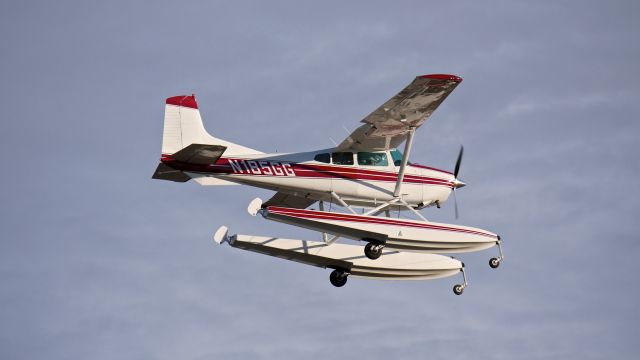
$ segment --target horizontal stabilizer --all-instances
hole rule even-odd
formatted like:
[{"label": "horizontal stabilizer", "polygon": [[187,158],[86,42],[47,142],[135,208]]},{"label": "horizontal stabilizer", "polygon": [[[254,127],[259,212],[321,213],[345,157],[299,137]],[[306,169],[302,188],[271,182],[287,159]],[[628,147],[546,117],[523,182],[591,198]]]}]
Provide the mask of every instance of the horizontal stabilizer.
[{"label": "horizontal stabilizer", "polygon": [[167,180],[177,182],[187,182],[191,178],[182,172],[183,171],[176,170],[167,165],[160,163],[153,174],[152,179]]},{"label": "horizontal stabilizer", "polygon": [[206,176],[199,174],[193,173],[189,173],[193,180],[200,185],[205,186],[235,186],[240,184],[218,178]]},{"label": "horizontal stabilizer", "polygon": [[192,144],[171,155],[171,158],[177,161],[192,164],[202,165],[215,164],[216,162],[227,148],[225,146],[205,144]]}]

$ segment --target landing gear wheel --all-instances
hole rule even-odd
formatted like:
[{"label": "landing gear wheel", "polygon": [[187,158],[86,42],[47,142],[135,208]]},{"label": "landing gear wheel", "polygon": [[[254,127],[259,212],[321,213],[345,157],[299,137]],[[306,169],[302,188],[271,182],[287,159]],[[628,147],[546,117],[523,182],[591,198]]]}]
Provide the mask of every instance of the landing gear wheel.
[{"label": "landing gear wheel", "polygon": [[365,246],[364,250],[365,256],[370,259],[373,260],[377,259],[381,256],[384,245],[380,245],[371,243],[369,243]]},{"label": "landing gear wheel", "polygon": [[341,287],[345,285],[347,281],[347,274],[344,272],[339,270],[335,270],[330,273],[330,281],[333,286],[337,287]]},{"label": "landing gear wheel", "polygon": [[454,286],[453,289],[454,294],[459,295],[461,295],[462,294],[464,290],[464,286],[460,284],[458,284]]},{"label": "landing gear wheel", "polygon": [[496,258],[492,258],[489,260],[489,264],[491,268],[498,268],[500,264],[500,259]]}]

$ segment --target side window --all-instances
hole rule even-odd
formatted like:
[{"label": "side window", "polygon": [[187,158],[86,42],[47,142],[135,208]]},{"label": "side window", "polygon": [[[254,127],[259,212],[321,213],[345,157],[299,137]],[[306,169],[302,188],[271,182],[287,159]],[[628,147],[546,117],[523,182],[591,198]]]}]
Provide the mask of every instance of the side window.
[{"label": "side window", "polygon": [[358,152],[357,155],[359,165],[372,166],[388,166],[388,162],[387,158],[386,153],[362,152]]},{"label": "side window", "polygon": [[352,152],[335,152],[333,153],[332,154],[332,162],[333,164],[342,165],[354,165],[353,154]]},{"label": "side window", "polygon": [[328,153],[323,153],[315,155],[314,160],[319,162],[326,163],[330,163],[330,154]]}]

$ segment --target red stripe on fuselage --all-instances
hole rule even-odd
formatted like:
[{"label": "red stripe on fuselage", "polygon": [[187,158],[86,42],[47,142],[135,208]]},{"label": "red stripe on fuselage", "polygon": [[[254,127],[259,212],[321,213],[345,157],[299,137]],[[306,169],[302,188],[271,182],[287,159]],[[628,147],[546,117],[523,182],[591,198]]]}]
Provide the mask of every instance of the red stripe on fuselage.
[{"label": "red stripe on fuselage", "polygon": [[454,176],[453,175],[453,174],[454,173],[443,170],[426,166],[414,163],[413,164],[412,162],[410,166],[418,168],[422,168],[425,169],[439,172]]},{"label": "red stripe on fuselage", "polygon": [[[179,170],[222,175],[278,176],[295,176],[311,178],[324,178],[396,182],[398,174],[395,172],[381,171],[351,167],[327,165],[307,164],[268,160],[232,158],[219,158],[216,164],[206,165],[199,165],[179,162],[172,159],[170,155],[162,154],[161,161]],[[404,183],[412,183],[452,187],[453,183],[449,180],[410,174],[405,174]]]}]

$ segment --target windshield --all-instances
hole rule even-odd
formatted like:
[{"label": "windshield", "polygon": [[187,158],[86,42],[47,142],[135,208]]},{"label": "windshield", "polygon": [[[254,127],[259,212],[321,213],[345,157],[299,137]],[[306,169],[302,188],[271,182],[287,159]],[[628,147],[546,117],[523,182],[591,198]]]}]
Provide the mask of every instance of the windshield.
[{"label": "windshield", "polygon": [[[391,149],[390,152],[392,158],[395,166],[401,166],[401,164],[403,156],[402,152],[401,152],[397,149]],[[409,160],[407,163],[408,165],[412,165],[412,164]]]}]

